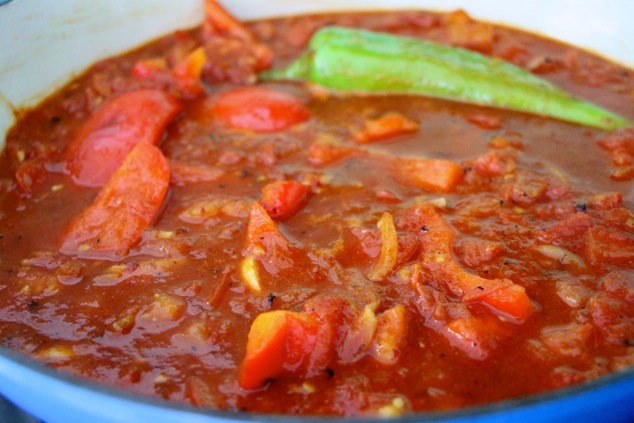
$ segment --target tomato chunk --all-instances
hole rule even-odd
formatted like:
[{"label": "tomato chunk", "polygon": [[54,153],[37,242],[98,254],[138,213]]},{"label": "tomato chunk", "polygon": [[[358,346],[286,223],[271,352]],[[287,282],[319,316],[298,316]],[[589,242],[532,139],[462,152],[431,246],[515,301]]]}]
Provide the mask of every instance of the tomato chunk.
[{"label": "tomato chunk", "polygon": [[308,202],[309,187],[298,182],[292,181],[276,181],[265,186],[262,191],[262,198],[261,203],[271,218],[282,221],[288,219],[298,212]]},{"label": "tomato chunk", "polygon": [[511,280],[502,278],[494,279],[486,279],[467,271],[460,266],[453,257],[452,249],[455,242],[456,235],[440,213],[430,204],[423,204],[408,212],[417,216],[413,220],[418,228],[424,227],[425,231],[420,231],[422,251],[420,260],[424,268],[453,294],[459,296],[464,303],[482,303],[498,314],[517,322],[523,322],[533,313],[534,308],[523,286],[514,284]]},{"label": "tomato chunk", "polygon": [[[254,202],[249,213],[245,243],[243,254],[247,259],[253,259],[246,262],[246,268],[250,270],[249,274],[255,276],[253,260],[257,259],[270,274],[275,274],[281,269],[293,267],[292,250],[292,244],[286,239],[277,226],[259,202]],[[257,286],[256,280],[252,278],[250,286]]]},{"label": "tomato chunk", "polygon": [[286,93],[263,87],[242,87],[226,91],[213,99],[210,110],[211,115],[224,125],[231,128],[251,130],[257,132],[274,132],[286,129],[310,119],[310,111],[295,97]]},{"label": "tomato chunk", "polygon": [[626,268],[631,268],[634,264],[634,237],[624,232],[608,228],[602,225],[598,225],[591,228],[588,232],[586,239],[586,256],[591,264],[596,267],[605,265],[607,263]]},{"label": "tomato chunk", "polygon": [[74,182],[81,186],[100,187],[106,183],[137,143],[142,142],[157,144],[160,140],[166,125],[180,112],[182,106],[180,102],[162,90],[141,90],[122,95],[109,101],[92,116],[82,127],[69,146],[66,155],[66,167]]},{"label": "tomato chunk", "polygon": [[196,97],[204,93],[204,89],[200,80],[203,67],[207,59],[204,48],[199,47],[186,56],[184,59],[175,66],[172,73],[178,87],[183,94],[188,97]]},{"label": "tomato chunk", "polygon": [[148,143],[142,142],[137,145],[124,160],[121,166],[101,190],[93,203],[72,219],[62,235],[60,251],[65,254],[82,256],[90,258],[113,258],[132,247],[138,240],[143,232],[155,218],[159,211],[168,189],[170,178],[170,170],[166,159],[158,148]]},{"label": "tomato chunk", "polygon": [[232,38],[236,38],[245,41],[254,41],[254,36],[245,26],[226,10],[215,0],[205,0],[204,5],[205,15],[203,25],[203,32],[206,37],[225,36]]},{"label": "tomato chunk", "polygon": [[279,376],[287,370],[297,370],[302,364],[306,365],[305,360],[309,355],[314,346],[316,334],[319,326],[317,321],[303,313],[279,310],[260,314],[254,321],[249,332],[245,357],[243,361],[238,379],[240,386],[245,389],[256,389],[265,385],[268,380]]},{"label": "tomato chunk", "polygon": [[[302,377],[312,377],[324,371],[334,361],[341,363],[353,363],[368,354],[384,364],[394,364],[398,358],[398,349],[402,345],[406,329],[405,310],[403,306],[397,306],[381,314],[378,320],[371,305],[362,308],[352,300],[335,295],[313,298],[305,303],[303,312],[277,310],[263,313],[257,316],[253,322],[248,336],[246,353],[241,365],[238,378],[240,386],[245,389],[257,389],[263,387],[268,380],[283,376]],[[380,331],[376,328],[380,321]]]},{"label": "tomato chunk", "polygon": [[246,241],[247,251],[250,255],[257,257],[261,256],[268,252],[270,253],[274,250],[280,249],[284,250],[288,248],[289,242],[281,233],[266,211],[259,202],[254,202],[251,207],[247,229]]},{"label": "tomato chunk", "polygon": [[451,161],[439,159],[400,159],[395,164],[396,180],[403,184],[420,188],[430,192],[438,192],[442,193],[452,191],[459,182],[463,172],[462,167],[456,163]]},{"label": "tomato chunk", "polygon": [[451,301],[446,295],[435,289],[421,283],[419,271],[416,278],[411,281],[415,296],[414,304],[425,321],[425,325],[445,337],[450,344],[464,353],[470,358],[476,360],[484,360],[490,356],[497,346],[500,339],[508,329],[505,325],[510,325],[491,315],[475,316],[469,309],[467,305],[462,302]]},{"label": "tomato chunk", "polygon": [[355,141],[360,144],[365,144],[383,140],[418,131],[419,126],[417,122],[398,113],[392,112],[373,119],[366,119],[363,123],[363,127],[357,130],[353,131],[353,137]]}]

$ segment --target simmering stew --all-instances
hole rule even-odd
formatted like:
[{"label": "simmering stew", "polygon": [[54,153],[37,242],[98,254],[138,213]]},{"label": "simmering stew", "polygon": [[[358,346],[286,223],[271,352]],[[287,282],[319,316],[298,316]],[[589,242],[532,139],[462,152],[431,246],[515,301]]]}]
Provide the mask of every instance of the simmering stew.
[{"label": "simmering stew", "polygon": [[[59,370],[123,390],[214,409],[297,414],[397,416],[417,411],[452,409],[547,391],[629,368],[634,362],[634,161],[634,79],[629,70],[569,46],[515,30],[474,21],[463,10],[440,15],[416,10],[300,16],[240,23],[213,1],[207,1],[203,27],[173,34],[127,54],[101,61],[39,106],[23,113],[9,134],[0,165],[0,345],[24,353]],[[404,93],[344,91],[308,81],[261,78],[262,72],[287,66],[305,51],[314,33],[325,26],[351,28],[437,42],[513,64],[623,118],[619,127],[604,129],[498,107]]]}]

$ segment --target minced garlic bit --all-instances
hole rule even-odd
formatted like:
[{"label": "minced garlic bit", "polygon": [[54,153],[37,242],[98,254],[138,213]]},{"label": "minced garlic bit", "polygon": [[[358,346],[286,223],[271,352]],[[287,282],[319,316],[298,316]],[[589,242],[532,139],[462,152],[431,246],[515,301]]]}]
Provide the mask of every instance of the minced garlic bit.
[{"label": "minced garlic bit", "polygon": [[403,416],[405,409],[405,402],[402,397],[396,397],[392,399],[391,403],[382,407],[378,411],[378,416],[383,417],[389,418]]},{"label": "minced garlic bit", "polygon": [[41,359],[56,360],[72,358],[75,354],[72,346],[59,344],[46,347],[39,350],[35,353],[35,356]]},{"label": "minced garlic bit", "polygon": [[312,384],[308,382],[304,382],[302,385],[302,390],[306,393],[311,394],[316,392],[316,387]]},{"label": "minced garlic bit", "polygon": [[434,261],[438,263],[442,263],[446,262],[446,256],[441,252],[437,252],[437,253],[434,257]]},{"label": "minced garlic bit", "polygon": [[428,202],[438,208],[443,209],[447,207],[447,199],[444,197],[438,197],[436,198],[435,198],[428,200]]},{"label": "minced garlic bit", "polygon": [[130,313],[124,316],[116,321],[112,324],[112,329],[116,332],[124,333],[128,333],[133,327],[135,323],[135,314]]},{"label": "minced garlic bit", "polygon": [[430,204],[434,206],[439,209],[443,209],[447,208],[448,203],[446,197],[431,197],[428,195],[420,195],[413,198],[413,203],[417,205]]},{"label": "minced garlic bit", "polygon": [[186,262],[186,258],[166,258],[164,259],[147,260],[139,262],[134,261],[112,265],[102,273],[97,275],[93,279],[94,283],[101,286],[114,285],[134,277],[149,277],[154,278],[167,275],[177,266],[182,265]]},{"label": "minced garlic bit", "polygon": [[169,381],[169,377],[166,374],[162,373],[161,372],[154,380],[154,384],[161,384]]},{"label": "minced garlic bit", "polygon": [[581,257],[574,253],[568,250],[558,246],[546,244],[535,247],[536,250],[544,256],[557,261],[563,265],[567,266],[571,266],[580,269],[584,269],[586,266],[584,261]]},{"label": "minced garlic bit", "polygon": [[51,191],[56,192],[62,190],[64,188],[64,184],[56,184],[51,187]]},{"label": "minced garlic bit", "polygon": [[159,230],[157,231],[156,232],[156,238],[159,239],[170,239],[174,237],[175,233],[176,232],[172,231]]},{"label": "minced garlic bit", "polygon": [[253,257],[249,256],[242,260],[241,267],[241,275],[243,280],[248,288],[253,292],[257,293],[261,292],[261,286],[259,278],[259,274],[257,266],[257,263]]},{"label": "minced garlic bit", "polygon": [[141,317],[146,320],[156,322],[177,321],[183,314],[187,305],[185,301],[178,297],[162,294],[154,294],[154,300],[148,307]]}]

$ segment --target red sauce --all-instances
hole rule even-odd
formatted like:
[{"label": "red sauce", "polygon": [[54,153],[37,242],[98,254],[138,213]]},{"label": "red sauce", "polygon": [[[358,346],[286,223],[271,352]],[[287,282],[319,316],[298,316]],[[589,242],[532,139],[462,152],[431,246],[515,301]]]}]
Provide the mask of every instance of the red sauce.
[{"label": "red sauce", "polygon": [[[302,16],[241,24],[215,10],[200,30],[172,35],[126,55],[100,62],[38,107],[25,113],[9,134],[0,166],[0,292],[0,343],[73,375],[141,394],[210,408],[298,414],[357,415],[397,415],[414,411],[451,409],[551,390],[626,369],[634,361],[634,250],[633,129],[607,133],[540,117],[432,99],[394,96],[340,97],[302,84],[258,83],[251,89],[257,71],[289,63],[318,27],[333,23],[437,40],[473,49],[513,62],[632,120],[634,116],[632,72],[573,48],[521,32],[474,22],[463,12],[441,15],[415,11],[387,13]],[[100,151],[102,145],[124,149],[125,154]],[[88,168],[76,165],[87,156]]]}]

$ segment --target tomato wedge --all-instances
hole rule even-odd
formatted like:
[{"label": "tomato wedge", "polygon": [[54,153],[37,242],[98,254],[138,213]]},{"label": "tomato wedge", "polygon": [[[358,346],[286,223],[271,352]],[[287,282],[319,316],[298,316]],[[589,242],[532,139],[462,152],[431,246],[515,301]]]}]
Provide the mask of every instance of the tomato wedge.
[{"label": "tomato wedge", "polygon": [[304,364],[314,346],[319,324],[315,319],[302,313],[280,310],[260,314],[254,321],[249,332],[246,355],[242,363],[238,379],[241,387],[245,389],[258,389],[265,385],[267,381],[284,373],[287,368],[297,368]]},{"label": "tomato wedge", "polygon": [[263,87],[241,87],[224,92],[213,99],[210,110],[211,115],[224,125],[231,128],[251,130],[257,132],[274,132],[286,129],[310,119],[310,111],[295,97],[286,93]]},{"label": "tomato wedge", "polygon": [[182,105],[178,100],[162,90],[141,90],[121,95],[111,100],[102,107],[85,123],[69,146],[66,155],[66,167],[74,182],[79,185],[93,187],[101,187],[107,182],[136,144],[143,140],[152,144],[158,144],[161,138],[166,125],[180,112]]},{"label": "tomato wedge", "polygon": [[152,144],[141,142],[136,145],[98,195],[93,203],[73,218],[62,234],[60,251],[65,254],[74,255],[90,258],[115,258],[133,246],[157,215],[167,192],[170,180],[170,169],[167,161],[160,150]]},{"label": "tomato wedge", "polygon": [[261,204],[272,219],[282,221],[288,219],[298,212],[308,202],[309,187],[298,182],[292,181],[275,181],[263,187]]}]

